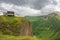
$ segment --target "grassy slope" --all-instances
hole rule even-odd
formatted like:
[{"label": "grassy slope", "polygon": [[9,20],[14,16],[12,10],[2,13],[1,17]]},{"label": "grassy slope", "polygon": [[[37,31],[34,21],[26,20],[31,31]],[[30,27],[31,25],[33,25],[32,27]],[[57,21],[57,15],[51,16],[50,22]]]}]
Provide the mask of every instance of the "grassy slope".
[{"label": "grassy slope", "polygon": [[[49,14],[47,17],[49,18],[47,20],[45,20],[45,17],[42,17],[42,20],[40,16],[36,18],[36,16],[35,16],[35,19],[33,17],[27,17],[28,20],[30,18],[31,19],[30,21],[31,21],[32,29],[33,29],[33,33],[34,35],[42,39],[41,40],[60,40],[60,16],[56,14]],[[34,20],[34,21],[31,21],[31,20]],[[39,20],[37,20],[39,18]],[[36,21],[35,20],[36,19]]]},{"label": "grassy slope", "polygon": [[37,21],[43,19],[43,16],[26,16],[25,18],[29,20],[30,22]]},{"label": "grassy slope", "polygon": [[[21,17],[17,17],[13,16],[15,17],[4,16],[0,16],[0,31],[5,32],[3,33],[9,32],[8,29],[3,28],[3,25],[5,27],[10,26],[12,28],[17,28],[17,25],[19,25],[23,24],[22,20],[26,20],[25,19]],[[7,32],[4,31],[5,29],[6,31]]]},{"label": "grassy slope", "polygon": [[4,16],[0,16],[0,40],[21,40],[27,38],[29,38],[31,40],[39,40],[33,37],[27,36],[16,36],[10,35],[13,33],[11,31],[5,28],[4,29],[5,26],[4,24],[4,27],[2,27],[3,25],[3,23],[8,24],[11,26],[9,27],[16,28],[18,24],[19,25],[22,25],[23,23],[23,21],[29,21],[27,20],[26,19],[22,17],[18,17],[14,16],[15,17]]},{"label": "grassy slope", "polygon": [[[26,37],[26,36],[23,36],[23,37],[22,36],[16,37],[15,36],[11,36],[11,35],[4,35],[0,32],[0,40],[21,40],[21,39],[29,38],[30,40],[40,40],[41,39],[41,40],[60,40],[60,32],[59,31],[60,31],[60,17],[58,15],[52,14],[51,15],[48,15],[48,20],[45,20],[45,18],[44,17],[41,17],[39,16],[39,17],[37,17],[35,16],[35,17],[27,17],[27,19],[29,19],[31,23],[33,29],[33,34],[36,35],[34,37]],[[17,23],[22,23],[20,22],[21,20],[25,20],[24,18],[21,18],[21,17],[7,17],[7,16],[2,16],[0,17],[0,22],[7,22],[11,24],[11,27],[16,27],[16,24],[15,21],[17,21]],[[12,25],[12,24],[15,24],[15,25]],[[11,20],[11,18],[13,19]],[[36,37],[36,36],[38,36]],[[38,37],[38,39],[37,38]]]}]

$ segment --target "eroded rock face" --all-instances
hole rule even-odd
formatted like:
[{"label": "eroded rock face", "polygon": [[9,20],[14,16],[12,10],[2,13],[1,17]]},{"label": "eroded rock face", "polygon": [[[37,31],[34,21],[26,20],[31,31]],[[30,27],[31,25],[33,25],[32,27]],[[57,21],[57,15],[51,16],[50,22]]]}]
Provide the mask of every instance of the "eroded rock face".
[{"label": "eroded rock face", "polygon": [[[0,22],[0,28],[1,30],[0,31],[4,30],[3,31],[2,33],[4,34],[5,33],[10,35],[21,36],[31,36],[32,34],[32,29],[29,21],[25,20],[20,20],[19,22],[15,21],[17,22],[14,21],[13,23],[8,22],[10,23],[6,22],[2,22],[4,21]],[[14,26],[15,24],[15,28]],[[14,24],[14,22],[15,22],[15,23]],[[17,23],[17,24],[16,25],[16,23]],[[12,24],[13,24],[13,25],[12,26]],[[5,30],[6,30],[6,31],[5,32]]]},{"label": "eroded rock face", "polygon": [[31,23],[27,21],[22,24],[24,24],[20,31],[20,35],[27,36],[31,36],[32,34],[32,29],[30,24]]},{"label": "eroded rock face", "polygon": [[[12,34],[18,36],[20,35],[21,36],[32,36],[32,28],[30,24],[30,22],[26,21],[24,22],[23,23],[23,24],[17,26],[17,27],[14,33]],[[21,26],[20,28],[18,27]],[[13,29],[14,29],[14,28],[13,27]]]},{"label": "eroded rock face", "polygon": [[32,29],[29,21],[23,21],[22,24],[17,24],[16,28],[11,27],[9,24],[4,22],[0,23],[1,24],[3,25],[0,25],[1,26],[3,26],[0,28],[4,29],[2,28],[9,30],[11,33],[11,35],[20,36],[32,36]]}]

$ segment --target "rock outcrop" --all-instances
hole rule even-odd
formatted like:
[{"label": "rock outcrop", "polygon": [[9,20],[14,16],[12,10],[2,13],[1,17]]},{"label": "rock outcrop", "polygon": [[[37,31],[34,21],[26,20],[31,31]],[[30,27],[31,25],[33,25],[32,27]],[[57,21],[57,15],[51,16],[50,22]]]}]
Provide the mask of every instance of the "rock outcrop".
[{"label": "rock outcrop", "polygon": [[12,20],[11,17],[6,16],[2,16],[2,18],[0,15],[0,31],[4,34],[6,34],[18,36],[31,36],[32,34],[32,29],[29,21],[24,18],[20,17],[21,18],[16,17],[12,17]]}]

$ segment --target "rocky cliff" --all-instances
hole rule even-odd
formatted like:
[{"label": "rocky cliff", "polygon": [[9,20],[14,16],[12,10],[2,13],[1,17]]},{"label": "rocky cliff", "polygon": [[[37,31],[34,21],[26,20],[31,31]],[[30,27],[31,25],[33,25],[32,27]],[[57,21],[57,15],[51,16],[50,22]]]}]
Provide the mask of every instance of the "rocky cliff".
[{"label": "rocky cliff", "polygon": [[8,16],[0,16],[0,33],[4,34],[5,35],[9,35],[22,36],[31,36],[32,34],[32,29],[30,25],[30,22],[24,18],[23,17],[19,17],[13,16],[14,17]]}]

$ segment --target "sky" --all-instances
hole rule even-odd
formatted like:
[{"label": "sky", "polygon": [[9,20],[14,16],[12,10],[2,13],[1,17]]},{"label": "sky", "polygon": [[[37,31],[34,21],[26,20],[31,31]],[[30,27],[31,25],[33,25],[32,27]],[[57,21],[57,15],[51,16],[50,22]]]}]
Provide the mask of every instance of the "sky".
[{"label": "sky", "polygon": [[[14,11],[16,16],[35,16],[46,15],[56,11],[59,11],[60,13],[60,0],[0,0],[0,12],[5,11]],[[2,14],[1,12],[0,14]]]}]

